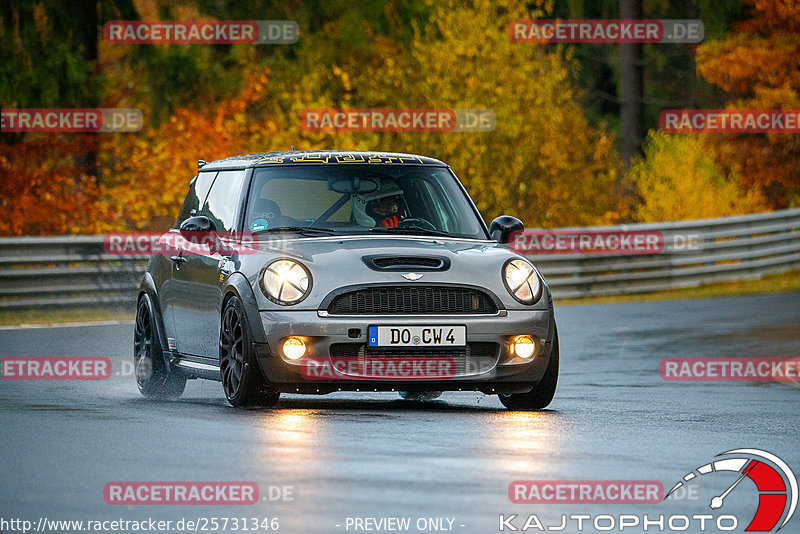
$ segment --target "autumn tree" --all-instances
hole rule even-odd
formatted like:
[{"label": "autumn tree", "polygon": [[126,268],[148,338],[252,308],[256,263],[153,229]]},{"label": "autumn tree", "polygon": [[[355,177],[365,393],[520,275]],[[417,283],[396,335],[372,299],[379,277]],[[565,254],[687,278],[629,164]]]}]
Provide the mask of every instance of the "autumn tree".
[{"label": "autumn tree", "polygon": [[[100,106],[136,107],[145,110],[146,126],[139,134],[96,134],[100,182],[85,183],[86,170],[67,156],[86,149],[81,136],[31,135],[15,146],[9,143],[0,149],[0,170],[4,173],[3,206],[15,210],[15,224],[0,228],[5,234],[102,232],[112,230],[159,230],[171,225],[199,158],[209,160],[242,153],[289,149],[381,150],[420,153],[448,161],[465,184],[488,220],[504,212],[521,217],[530,228],[601,224],[628,220],[717,215],[761,208],[757,194],[735,183],[745,178],[745,170],[724,167],[724,145],[705,154],[694,138],[652,137],[647,156],[628,177],[643,197],[644,206],[637,211],[619,192],[620,166],[611,132],[603,117],[582,108],[581,67],[574,54],[576,47],[511,43],[506,30],[511,20],[553,17],[553,4],[546,0],[523,4],[510,0],[433,0],[354,3],[337,0],[332,7],[303,2],[292,12],[281,2],[258,0],[254,6],[275,19],[296,17],[301,24],[301,38],[297,44],[273,47],[245,45],[116,45],[100,42],[98,65],[106,80]],[[301,127],[302,110],[318,108],[481,108],[494,110],[497,124],[493,132],[404,132],[310,132]],[[135,15],[145,19],[218,17],[229,12],[239,18],[249,18],[245,4],[200,0],[176,7],[162,0],[137,0]],[[721,200],[711,212],[664,195],[659,207],[656,193],[668,183],[680,192],[696,178],[695,187]],[[665,161],[685,174],[684,178],[664,167]],[[681,156],[697,168],[673,162]]]},{"label": "autumn tree", "polygon": [[[511,20],[545,17],[545,9],[528,10],[517,1],[474,0],[470,1],[443,0],[433,3],[428,25],[417,28],[409,52],[377,36],[372,37],[374,53],[367,61],[344,61],[331,71],[338,88],[336,100],[315,100],[308,104],[341,107],[484,108],[495,110],[496,126],[492,133],[387,133],[361,137],[356,147],[413,152],[433,156],[448,162],[464,182],[487,220],[506,212],[522,218],[528,226],[549,227],[597,223],[618,217],[614,186],[619,167],[612,136],[589,125],[580,105],[580,93],[574,75],[577,68],[567,49],[537,45],[511,43],[506,30]],[[347,147],[348,138],[337,133],[307,135],[315,144],[331,148]]]},{"label": "autumn tree", "polygon": [[651,131],[645,143],[645,157],[635,160],[627,175],[636,184],[640,202],[634,210],[635,220],[642,222],[654,222],[697,219],[745,214],[767,210],[766,202],[758,191],[742,187],[740,177],[728,173],[715,161],[700,138],[692,134],[671,134]]},{"label": "autumn tree", "polygon": [[21,143],[10,145],[0,144],[0,211],[3,215],[0,219],[0,235],[93,233],[98,231],[99,213],[98,209],[99,193],[95,178],[89,175],[89,169],[77,165],[73,154],[84,154],[95,145],[89,136],[77,136],[69,140],[44,134],[33,134]]},{"label": "autumn tree", "polygon": [[[727,107],[737,109],[800,109],[800,70],[797,65],[800,54],[800,4],[792,0],[747,0],[752,12],[752,19],[737,25],[736,31],[723,39],[706,43],[699,47],[697,54],[698,71],[706,79],[728,93],[730,97]],[[707,139],[718,154],[718,161],[743,179],[745,187],[761,188],[773,209],[800,205],[800,138],[794,133],[767,133],[763,134],[720,134]]]},{"label": "autumn tree", "polygon": [[[364,21],[368,45],[357,53],[341,56],[331,65],[328,48],[319,45],[325,35],[335,42],[342,35],[339,23],[328,24],[321,35],[301,41],[295,49],[261,56],[257,47],[241,47],[236,52],[242,68],[249,70],[240,93],[210,109],[199,104],[178,109],[167,122],[136,135],[109,137],[102,161],[108,176],[102,192],[110,226],[121,220],[136,229],[159,228],[171,222],[196,168],[196,158],[210,159],[247,152],[288,149],[291,145],[304,149],[379,150],[419,153],[447,160],[464,181],[487,219],[506,212],[519,216],[530,226],[561,226],[571,224],[593,224],[618,217],[612,191],[618,167],[611,136],[589,126],[580,107],[571,58],[561,49],[511,43],[506,32],[509,20],[542,16],[544,12],[527,13],[514,2],[479,0],[467,3],[448,0],[430,5],[430,23],[416,26],[410,43],[376,32]],[[495,111],[497,124],[493,133],[462,133],[310,132],[303,129],[300,118],[304,109],[322,107],[488,108]],[[475,19],[487,21],[487,27],[470,23]]]}]

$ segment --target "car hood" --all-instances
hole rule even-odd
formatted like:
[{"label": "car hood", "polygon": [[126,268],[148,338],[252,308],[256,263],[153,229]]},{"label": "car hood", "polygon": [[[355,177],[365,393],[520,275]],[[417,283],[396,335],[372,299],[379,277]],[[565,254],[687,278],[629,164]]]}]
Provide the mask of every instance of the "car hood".
[{"label": "car hood", "polygon": [[[267,241],[262,238],[256,253],[239,255],[239,269],[251,280],[261,309],[289,309],[267,300],[260,291],[259,282],[263,269],[275,259],[290,258],[302,262],[312,274],[312,288],[308,297],[298,305],[290,306],[292,310],[318,309],[323,299],[330,293],[345,286],[375,283],[407,284],[422,285],[436,283],[476,286],[486,289],[498,297],[506,309],[540,309],[546,306],[544,297],[536,306],[523,306],[510,296],[504,286],[501,275],[502,267],[509,259],[522,257],[505,246],[490,240],[455,239],[423,236],[359,236],[286,239],[282,237]],[[447,270],[437,271],[410,268],[397,270],[376,270],[368,265],[364,258],[370,256],[433,256],[441,258],[450,265]],[[412,272],[421,276],[416,280],[409,280],[401,275]]]}]

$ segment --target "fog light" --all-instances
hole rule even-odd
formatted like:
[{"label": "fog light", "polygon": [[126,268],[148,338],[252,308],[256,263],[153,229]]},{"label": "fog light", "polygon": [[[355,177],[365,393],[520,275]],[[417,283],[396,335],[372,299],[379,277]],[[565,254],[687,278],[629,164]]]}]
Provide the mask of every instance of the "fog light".
[{"label": "fog light", "polygon": [[296,360],[304,356],[306,348],[304,342],[300,338],[290,337],[284,341],[282,348],[283,353],[289,360]]},{"label": "fog light", "polygon": [[535,344],[533,340],[530,336],[524,335],[515,338],[512,344],[512,352],[518,357],[525,359],[532,357],[535,349]]}]

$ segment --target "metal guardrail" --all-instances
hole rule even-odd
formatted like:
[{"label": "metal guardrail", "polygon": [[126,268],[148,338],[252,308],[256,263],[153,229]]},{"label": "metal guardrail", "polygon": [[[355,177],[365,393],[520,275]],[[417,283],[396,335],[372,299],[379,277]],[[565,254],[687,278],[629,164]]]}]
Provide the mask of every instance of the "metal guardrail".
[{"label": "metal guardrail", "polygon": [[[766,274],[800,269],[800,208],[753,215],[664,223],[560,229],[586,231],[660,231],[664,237],[665,248],[660,254],[544,254],[528,256],[545,276],[557,298],[636,293],[697,286],[714,282],[760,278]],[[111,306],[134,307],[134,293],[148,260],[140,257],[105,254],[102,236],[48,237],[0,238],[0,310]]]},{"label": "metal guardrail", "polygon": [[57,309],[63,307],[86,307],[107,306],[134,307],[135,289],[137,289],[148,260],[141,257],[128,257],[106,254],[103,245],[103,236],[60,236],[56,237],[36,237],[0,238],[0,310],[21,309]]},{"label": "metal guardrail", "polygon": [[576,228],[569,230],[596,231],[622,230],[632,232],[657,231],[663,234],[664,250],[657,254],[552,254],[528,256],[546,277],[554,295],[559,298],[627,294],[695,287],[710,283],[761,278],[768,274],[800,269],[800,208],[759,214],[699,220],[603,227]]}]

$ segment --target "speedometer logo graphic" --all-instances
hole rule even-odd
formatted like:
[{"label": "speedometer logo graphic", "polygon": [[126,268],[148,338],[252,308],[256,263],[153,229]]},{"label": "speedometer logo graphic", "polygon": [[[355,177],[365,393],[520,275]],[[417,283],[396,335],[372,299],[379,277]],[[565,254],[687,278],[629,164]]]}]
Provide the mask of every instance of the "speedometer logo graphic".
[{"label": "speedometer logo graphic", "polygon": [[699,467],[685,475],[666,495],[665,499],[686,483],[699,477],[711,475],[718,472],[733,472],[741,474],[736,481],[721,493],[712,497],[709,503],[710,508],[715,510],[724,507],[726,497],[732,492],[748,477],[757,487],[759,502],[755,515],[746,529],[747,532],[777,532],[785,526],[794,514],[798,503],[798,484],[795,476],[786,463],[772,453],[757,449],[735,449],[720,454],[716,457],[726,457]]}]

